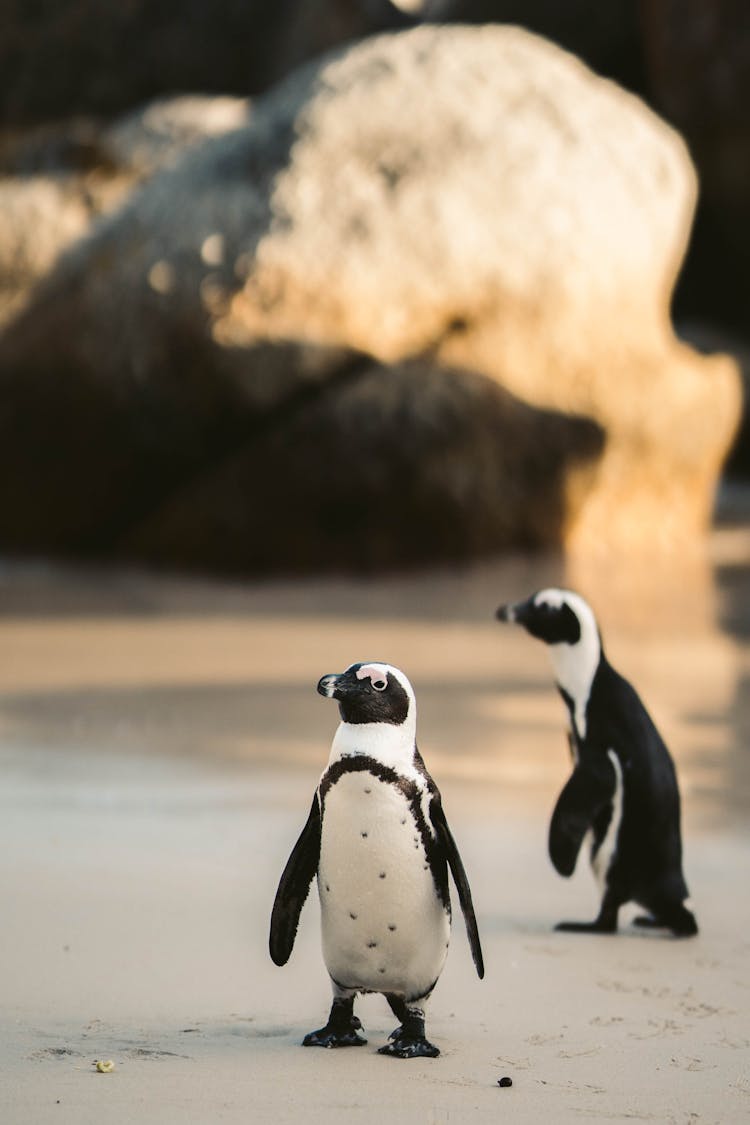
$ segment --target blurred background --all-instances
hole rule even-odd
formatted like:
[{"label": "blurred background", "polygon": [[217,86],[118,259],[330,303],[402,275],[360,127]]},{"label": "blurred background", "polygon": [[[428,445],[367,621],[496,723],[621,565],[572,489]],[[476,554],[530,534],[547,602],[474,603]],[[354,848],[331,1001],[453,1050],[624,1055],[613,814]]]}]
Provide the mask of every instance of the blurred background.
[{"label": "blurred background", "polygon": [[[507,1038],[507,1012],[526,1013],[530,1035],[550,1022],[549,1000],[579,979],[537,942],[561,916],[594,916],[595,895],[586,863],[574,888],[555,877],[544,852],[547,818],[569,770],[562,710],[542,647],[493,621],[495,606],[551,584],[576,586],[596,607],[610,660],[639,688],[676,759],[683,793],[687,875],[703,932],[702,954],[664,952],[664,974],[689,957],[689,987],[734,994],[747,951],[735,891],[745,877],[750,770],[750,440],[746,408],[750,327],[750,9],[745,0],[119,0],[0,0],[0,821],[0,886],[9,921],[3,932],[0,1043],[34,1081],[10,1083],[38,1121],[41,1090],[60,1121],[80,1122],[97,1096],[97,1122],[119,1121],[111,1087],[85,1082],[92,1057],[113,1058],[141,1112],[152,1059],[178,1070],[153,1099],[207,1100],[207,1121],[256,1059],[274,1106],[279,1058],[294,1060],[302,1021],[328,1001],[314,923],[307,915],[284,991],[266,953],[268,914],[277,880],[326,759],[337,715],[314,691],[319,676],[363,659],[385,659],[407,671],[420,704],[420,746],[441,790],[472,881],[486,951],[508,981],[545,980],[538,958],[560,966],[559,982],[519,1001],[486,991],[493,1058]],[[747,1029],[702,1020],[689,1011],[691,1059],[711,1044],[746,1045]],[[462,1010],[470,965],[458,941],[440,1011]],[[181,1069],[187,1043],[227,1067],[218,1091],[201,1068]],[[330,1102],[329,1084],[288,1081],[311,1104]],[[630,1117],[637,1063],[621,1065],[622,1035],[616,1053]],[[719,1059],[710,1072],[689,1064],[713,1110]],[[636,998],[655,946],[629,957]],[[573,1025],[578,1000],[558,1010]]]},{"label": "blurred background", "polygon": [[103,0],[3,1],[0,18],[0,550],[4,557],[111,560],[241,576],[364,571],[467,560],[522,549],[567,549],[587,556],[692,549],[714,517],[718,483],[724,514],[738,514],[750,465],[741,372],[747,365],[750,279],[750,15],[741,0],[568,0],[410,0],[398,6],[385,0],[166,0],[112,5]]},{"label": "blurred background", "polygon": [[[579,587],[665,707],[663,719],[695,766],[689,783],[742,806],[746,790],[749,454],[745,399],[750,329],[750,14],[739,0],[416,1],[360,0],[166,0],[112,5],[104,0],[3,1],[0,13],[0,589],[3,721],[7,752],[66,746],[70,754],[104,746],[139,754],[205,745],[222,754],[318,765],[331,723],[310,693],[320,673],[365,657],[404,661],[428,707],[428,733],[448,769],[526,786],[543,775],[533,718],[550,687],[539,652],[520,673],[523,644],[492,624],[494,605],[551,582]],[[498,732],[512,728],[513,745],[500,750],[483,717],[498,706]]]}]

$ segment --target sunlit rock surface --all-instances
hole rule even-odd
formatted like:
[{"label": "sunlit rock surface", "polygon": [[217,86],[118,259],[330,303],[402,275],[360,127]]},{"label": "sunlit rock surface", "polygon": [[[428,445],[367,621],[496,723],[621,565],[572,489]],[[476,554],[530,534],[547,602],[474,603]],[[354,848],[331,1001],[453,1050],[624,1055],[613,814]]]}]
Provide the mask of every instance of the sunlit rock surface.
[{"label": "sunlit rock surface", "polygon": [[[342,566],[385,554],[392,563],[456,556],[530,542],[528,512],[547,508],[555,516],[535,541],[573,544],[586,549],[674,546],[693,539],[708,520],[717,473],[737,421],[738,391],[735,367],[726,357],[701,357],[673,339],[668,307],[692,217],[696,181],[682,141],[639,102],[549,44],[515,28],[425,28],[368,41],[298,72],[254,107],[250,121],[200,145],[150,181],[65,259],[0,341],[0,370],[6,407],[0,423],[0,514],[6,548],[123,554],[173,564],[226,567],[239,557],[243,570]],[[397,450],[419,444],[435,410],[435,387],[457,384],[437,436],[451,431],[451,409],[466,440],[436,490],[422,488],[426,464],[413,456],[396,480]],[[340,493],[318,488],[318,513],[311,520],[310,494],[330,476],[345,482],[351,473],[350,504],[362,508],[349,533],[323,542],[313,561],[289,546],[285,528],[308,521],[311,535],[340,519]],[[354,461],[348,395],[370,397],[372,415],[382,421],[381,394],[391,396],[390,420],[372,448],[379,473]],[[484,472],[482,429],[492,395],[466,390],[485,378],[525,406],[496,429],[496,442],[521,457],[495,456],[491,473]],[[394,535],[392,492],[414,484],[408,518]],[[581,416],[591,427],[563,468],[557,453]],[[540,436],[539,411],[559,415],[559,435]],[[387,540],[403,540],[402,554],[380,550]],[[549,458],[550,474],[525,471]],[[508,494],[520,498],[509,521]]]}]

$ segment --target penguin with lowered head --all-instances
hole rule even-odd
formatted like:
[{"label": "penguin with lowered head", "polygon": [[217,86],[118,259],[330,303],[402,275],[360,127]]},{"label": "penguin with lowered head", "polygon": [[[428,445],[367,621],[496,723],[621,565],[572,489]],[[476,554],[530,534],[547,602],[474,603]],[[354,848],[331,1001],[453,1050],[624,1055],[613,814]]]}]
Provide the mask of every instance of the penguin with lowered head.
[{"label": "penguin with lowered head", "polygon": [[284,965],[291,955],[301,912],[313,877],[317,875],[321,914],[323,956],[331,981],[334,999],[326,1026],[304,1036],[303,1045],[329,1048],[365,1045],[360,1020],[353,1013],[357,993],[374,992],[383,994],[400,1023],[379,1053],[402,1058],[436,1057],[440,1050],[426,1039],[424,1007],[437,982],[447,956],[451,916],[448,868],[456,884],[478,977],[485,973],[469,882],[442,808],[440,794],[416,746],[416,703],[413,690],[403,671],[384,663],[354,663],[344,673],[322,676],[317,692],[338,702],[341,720],[335,735],[328,764],[315,793],[309,817],[283,871],[273,906],[270,931],[270,954],[276,965]]},{"label": "penguin with lowered head", "polygon": [[551,657],[556,684],[569,713],[569,741],[575,768],[557,800],[550,824],[548,846],[553,865],[562,876],[572,875],[584,838],[590,837],[592,867],[602,892],[600,911],[594,922],[562,922],[555,928],[571,932],[615,933],[620,908],[631,900],[648,912],[635,920],[638,925],[670,929],[675,936],[686,937],[698,933],[696,919],[686,904],[688,891],[683,874],[679,792],[674,765],[666,746],[634,688],[607,662],[594,612],[581,595],[567,589],[545,589],[520,602],[501,606],[495,614],[500,621],[521,624],[528,633],[546,643]]}]

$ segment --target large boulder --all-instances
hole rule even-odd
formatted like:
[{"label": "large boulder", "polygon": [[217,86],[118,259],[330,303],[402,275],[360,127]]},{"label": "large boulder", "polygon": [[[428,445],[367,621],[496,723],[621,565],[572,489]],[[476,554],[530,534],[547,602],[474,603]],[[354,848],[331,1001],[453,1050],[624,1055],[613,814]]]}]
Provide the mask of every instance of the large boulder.
[{"label": "large boulder", "polygon": [[50,273],[62,253],[88,234],[94,222],[119,206],[138,185],[176,161],[183,153],[207,138],[246,124],[252,109],[249,100],[228,97],[181,96],[156,100],[106,124],[87,119],[76,119],[4,135],[0,144],[0,325],[24,305],[38,281]]},{"label": "large boulder", "polygon": [[[637,546],[685,542],[706,524],[714,483],[738,415],[737,375],[728,358],[700,356],[676,342],[669,321],[669,302],[689,231],[695,195],[693,170],[681,140],[637,101],[555,47],[515,28],[425,27],[365,42],[296,73],[255,106],[250,122],[198,146],[148,183],[66,258],[0,340],[0,533],[5,549],[115,551],[177,563],[228,566],[233,556],[248,570],[297,565],[341,565],[366,551],[368,519],[350,520],[351,549],[311,547],[307,559],[284,533],[289,498],[314,495],[316,484],[351,473],[353,417],[364,418],[364,400],[380,421],[369,449],[370,483],[360,497],[383,525],[389,562],[467,553],[451,537],[478,551],[534,541]],[[457,416],[462,437],[431,490],[416,486],[409,520],[387,527],[399,446],[423,448],[436,393],[444,405],[431,463]],[[446,522],[437,542],[419,530],[441,510]],[[406,460],[398,484],[409,491],[421,461]],[[484,481],[481,504],[455,480]],[[217,528],[212,509],[233,542],[209,546]],[[549,474],[520,468],[549,457]],[[523,503],[503,502],[525,480]],[[486,379],[502,387],[506,397],[489,394]],[[483,470],[492,440],[502,448]],[[307,536],[317,533],[306,503]],[[556,511],[542,532],[539,513]],[[380,390],[391,406],[380,412]]]}]

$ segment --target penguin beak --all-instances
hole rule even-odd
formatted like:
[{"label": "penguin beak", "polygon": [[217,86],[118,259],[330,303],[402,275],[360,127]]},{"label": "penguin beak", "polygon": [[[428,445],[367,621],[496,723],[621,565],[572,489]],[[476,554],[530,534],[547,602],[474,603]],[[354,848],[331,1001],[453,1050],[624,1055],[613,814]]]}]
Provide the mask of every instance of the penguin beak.
[{"label": "penguin beak", "polygon": [[319,694],[328,698],[334,698],[337,684],[340,678],[340,674],[327,674],[320,679],[317,685],[317,690]]},{"label": "penguin beak", "polygon": [[517,606],[510,604],[509,604],[499,606],[495,615],[497,620],[506,623],[514,623],[517,619]]}]

